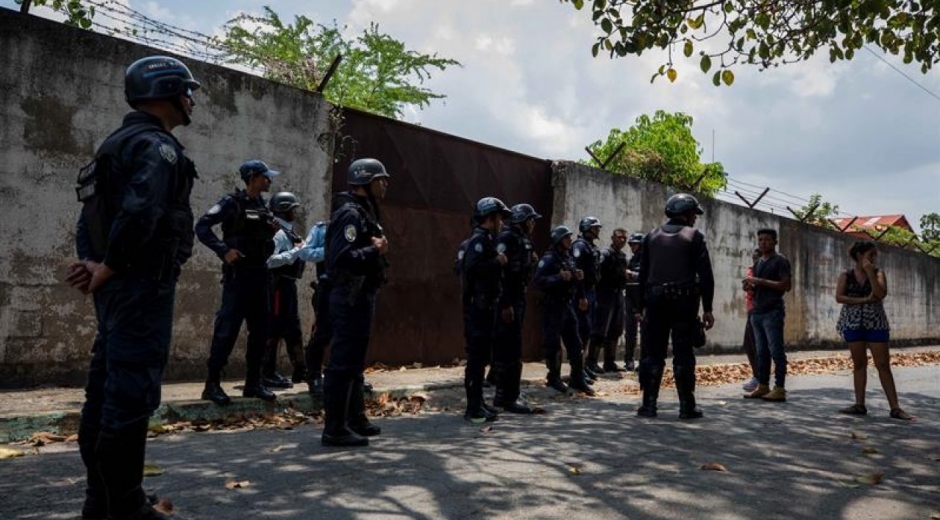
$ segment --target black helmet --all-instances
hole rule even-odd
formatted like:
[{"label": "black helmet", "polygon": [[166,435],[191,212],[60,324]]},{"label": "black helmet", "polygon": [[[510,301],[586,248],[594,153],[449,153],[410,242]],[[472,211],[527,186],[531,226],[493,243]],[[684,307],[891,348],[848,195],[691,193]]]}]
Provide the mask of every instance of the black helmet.
[{"label": "black helmet", "polygon": [[684,193],[680,193],[670,197],[667,201],[665,208],[665,212],[666,216],[671,218],[680,216],[689,213],[694,213],[698,215],[702,215],[703,211],[700,206],[698,200],[692,195]]},{"label": "black helmet", "polygon": [[510,219],[510,223],[515,224],[520,224],[531,218],[533,219],[537,219],[541,218],[541,215],[537,213],[531,205],[523,203],[514,205],[511,209],[512,215]]},{"label": "black helmet", "polygon": [[579,230],[582,234],[587,231],[593,227],[602,227],[602,226],[598,218],[591,216],[589,216],[582,219],[579,224]]},{"label": "black helmet", "polygon": [[473,217],[478,222],[482,221],[492,214],[499,213],[505,218],[509,218],[514,214],[500,199],[493,197],[484,197],[477,202],[474,209]]},{"label": "black helmet", "polygon": [[353,161],[348,168],[347,173],[347,184],[355,186],[367,185],[377,178],[390,178],[390,176],[381,162],[372,158],[364,158]]},{"label": "black helmet", "polygon": [[558,245],[564,237],[568,236],[572,236],[574,234],[572,230],[566,226],[561,225],[554,227],[551,231],[551,243],[553,247]]},{"label": "black helmet", "polygon": [[200,88],[200,83],[196,81],[188,68],[178,59],[166,56],[150,56],[135,61],[125,71],[125,96],[127,103],[133,107],[139,101],[159,99],[173,99]]},{"label": "black helmet", "polygon": [[645,234],[641,233],[634,233],[629,236],[627,243],[630,244],[639,244],[643,242],[645,238]]},{"label": "black helmet", "polygon": [[262,160],[254,159],[245,162],[239,169],[240,176],[245,183],[249,182],[251,178],[257,175],[264,175],[270,178],[277,176],[280,172],[269,169],[267,165]]},{"label": "black helmet", "polygon": [[280,192],[271,197],[269,203],[269,207],[273,212],[282,213],[286,213],[295,208],[301,206],[297,198],[292,192]]}]

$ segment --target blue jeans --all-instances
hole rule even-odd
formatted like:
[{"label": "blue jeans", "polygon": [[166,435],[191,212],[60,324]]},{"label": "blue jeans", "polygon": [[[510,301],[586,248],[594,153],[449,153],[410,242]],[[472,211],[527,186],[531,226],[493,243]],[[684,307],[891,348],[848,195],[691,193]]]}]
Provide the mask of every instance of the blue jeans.
[{"label": "blue jeans", "polygon": [[752,313],[749,318],[753,330],[756,347],[756,352],[758,372],[757,376],[760,384],[769,385],[771,360],[773,360],[774,368],[775,386],[784,387],[787,369],[787,360],[783,338],[783,330],[785,313],[783,308],[760,313]]}]

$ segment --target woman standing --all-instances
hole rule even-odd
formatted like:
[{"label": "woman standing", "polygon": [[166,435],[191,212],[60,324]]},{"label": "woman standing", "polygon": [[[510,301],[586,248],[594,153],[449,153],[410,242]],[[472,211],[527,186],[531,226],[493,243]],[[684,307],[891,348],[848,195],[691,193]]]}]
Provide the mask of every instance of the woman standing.
[{"label": "woman standing", "polygon": [[890,418],[908,420],[914,419],[899,407],[897,393],[890,365],[890,356],[888,347],[889,325],[882,301],[887,296],[887,284],[884,272],[874,267],[878,252],[876,244],[870,240],[859,240],[851,247],[849,253],[856,265],[840,276],[837,287],[836,300],[843,305],[837,326],[849,347],[853,363],[855,404],[839,411],[851,415],[866,415],[865,394],[867,379],[867,348],[871,349],[874,364],[878,371],[880,381],[891,409]]}]

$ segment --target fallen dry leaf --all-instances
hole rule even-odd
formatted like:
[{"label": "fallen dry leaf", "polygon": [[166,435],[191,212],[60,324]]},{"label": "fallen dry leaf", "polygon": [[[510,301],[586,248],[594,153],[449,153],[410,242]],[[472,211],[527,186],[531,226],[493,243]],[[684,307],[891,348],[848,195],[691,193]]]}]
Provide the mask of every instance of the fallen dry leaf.
[{"label": "fallen dry leaf", "polygon": [[719,463],[706,463],[699,469],[706,470],[715,471],[728,472],[727,468],[723,465]]},{"label": "fallen dry leaf", "polygon": [[250,481],[246,480],[242,481],[238,481],[234,479],[230,478],[226,480],[225,485],[226,488],[231,490],[236,489],[241,489],[246,488],[250,486]]},{"label": "fallen dry leaf", "polygon": [[487,433],[493,430],[493,427],[491,426],[486,426],[482,428],[481,429],[480,431],[484,433]]},{"label": "fallen dry leaf", "polygon": [[154,510],[165,515],[172,516],[174,512],[174,508],[172,503],[169,499],[161,498],[152,506]]},{"label": "fallen dry leaf", "polygon": [[867,446],[862,449],[862,453],[867,455],[872,454],[876,454],[880,452],[875,448],[870,446]]},{"label": "fallen dry leaf", "polygon": [[851,438],[855,440],[866,440],[868,439],[868,435],[860,432],[851,431]]},{"label": "fallen dry leaf", "polygon": [[158,465],[150,463],[144,464],[143,473],[143,477],[150,477],[162,475],[166,471]]},{"label": "fallen dry leaf", "polygon": [[940,461],[940,456],[936,455],[933,455],[925,457],[929,460],[936,461]]},{"label": "fallen dry leaf", "polygon": [[536,414],[538,415],[542,414],[546,414],[546,410],[544,408],[540,407],[533,407],[532,410],[532,414]]},{"label": "fallen dry leaf", "polygon": [[862,476],[856,478],[855,481],[862,484],[875,485],[881,483],[884,477],[884,472],[878,472]]},{"label": "fallen dry leaf", "polygon": [[70,443],[77,442],[78,440],[78,433],[70,435],[65,439],[65,442]]},{"label": "fallen dry leaf", "polygon": [[930,517],[931,520],[940,520],[940,512],[935,512],[937,513],[933,513]]},{"label": "fallen dry leaf", "polygon": [[0,447],[0,460],[7,459],[24,456],[24,454],[22,451],[12,448],[4,447]]},{"label": "fallen dry leaf", "polygon": [[568,467],[568,470],[571,474],[576,475],[580,475],[581,473],[580,467],[572,465]]},{"label": "fallen dry leaf", "polygon": [[285,446],[283,445],[279,445],[269,450],[273,453],[277,453],[281,451]]}]

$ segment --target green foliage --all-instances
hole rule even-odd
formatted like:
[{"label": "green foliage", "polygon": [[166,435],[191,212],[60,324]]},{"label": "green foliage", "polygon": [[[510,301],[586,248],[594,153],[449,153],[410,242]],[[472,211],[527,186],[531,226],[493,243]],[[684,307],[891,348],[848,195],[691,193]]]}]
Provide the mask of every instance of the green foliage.
[{"label": "green foliage", "polygon": [[324,91],[325,98],[333,104],[355,108],[389,117],[400,118],[406,106],[425,107],[433,100],[445,97],[419,85],[431,76],[431,69],[444,70],[449,66],[461,66],[457,61],[407,50],[402,42],[380,32],[374,23],[354,40],[346,39],[339,27],[317,24],[305,16],[296,16],[293,23],[285,23],[270,7],[264,7],[264,16],[242,15],[226,23],[223,43],[229,50],[226,61],[262,69],[267,78],[307,90],[316,90],[336,55],[344,58]]},{"label": "green foliage", "polygon": [[[651,118],[647,115],[642,115],[636,119],[636,124],[625,131],[615,128],[610,131],[606,141],[597,140],[588,147],[594,155],[606,162],[623,143],[624,147],[604,168],[610,171],[662,183],[709,196],[713,196],[726,185],[726,174],[720,162],[703,164],[700,159],[702,151],[691,130],[693,119],[684,113],[667,113],[660,110]],[[602,167],[593,158],[585,163],[597,167]]]},{"label": "green foliage", "polygon": [[831,223],[829,219],[838,215],[839,211],[839,206],[822,200],[821,194],[813,194],[806,205],[794,211],[798,219],[806,223],[835,230],[835,226]]},{"label": "green foliage", "polygon": [[[43,6],[48,5],[53,9],[67,16],[66,24],[87,29],[91,28],[95,9],[93,5],[88,5],[80,0],[32,0],[31,6]],[[22,4],[24,0],[16,0],[16,4]]]},{"label": "green foliage", "polygon": [[712,77],[714,86],[733,84],[734,76],[730,69],[740,65],[755,65],[763,69],[808,59],[818,52],[828,52],[830,61],[851,60],[863,46],[877,47],[888,53],[903,56],[904,63],[917,63],[925,74],[940,58],[940,1],[936,0],[674,0],[558,0],[580,10],[588,3],[595,23],[602,33],[592,47],[592,54],[596,57],[602,49],[612,57],[639,56],[649,49],[669,50],[667,61],[653,76],[652,80],[664,75],[672,82],[676,76],[671,52],[681,48],[684,56],[697,60],[702,73],[708,73],[714,64],[719,67]]},{"label": "green foliage", "polygon": [[922,239],[925,241],[940,241],[940,214],[935,212],[920,216],[920,224]]}]

